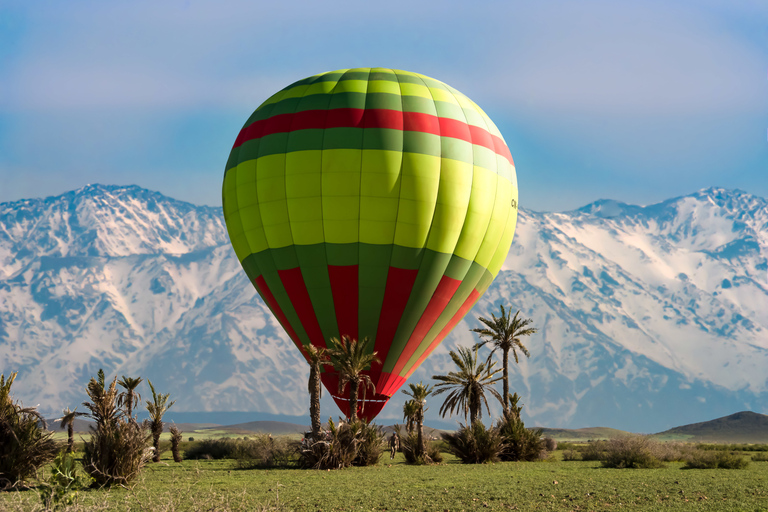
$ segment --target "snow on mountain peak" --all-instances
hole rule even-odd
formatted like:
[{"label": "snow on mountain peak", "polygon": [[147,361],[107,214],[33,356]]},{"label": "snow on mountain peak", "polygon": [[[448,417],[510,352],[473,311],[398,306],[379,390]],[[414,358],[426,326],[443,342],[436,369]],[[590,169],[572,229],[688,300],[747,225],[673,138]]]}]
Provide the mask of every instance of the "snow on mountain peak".
[{"label": "snow on mountain peak", "polygon": [[94,184],[64,194],[43,199],[24,200],[0,204],[0,263],[6,276],[20,269],[33,258],[44,256],[55,257],[119,257],[140,254],[162,254],[180,255],[219,245],[227,241],[220,209],[198,206],[168,198],[159,193],[143,189],[137,186],[110,186]]},{"label": "snow on mountain peak", "polygon": [[[740,409],[768,409],[768,208],[766,200],[743,192],[714,187],[645,207],[604,199],[571,212],[544,214],[521,209],[511,251],[499,276],[470,313],[410,378],[417,382],[452,369],[448,350],[477,341],[469,331],[503,303],[531,318],[540,332],[525,342],[533,356],[511,367],[512,388],[524,397],[526,419],[549,426],[584,426],[596,424],[656,431],[718,413],[729,414],[735,401]],[[227,239],[221,209],[195,206],[138,187],[93,184],[58,196],[0,204],[0,360],[5,368],[21,371],[18,390],[22,399],[52,413],[82,401],[84,384],[102,367],[109,375],[145,375],[177,400],[177,410],[250,410],[286,414],[304,414],[306,401],[306,364],[244,275]],[[397,418],[402,399],[396,395],[382,413],[384,418]]]}]

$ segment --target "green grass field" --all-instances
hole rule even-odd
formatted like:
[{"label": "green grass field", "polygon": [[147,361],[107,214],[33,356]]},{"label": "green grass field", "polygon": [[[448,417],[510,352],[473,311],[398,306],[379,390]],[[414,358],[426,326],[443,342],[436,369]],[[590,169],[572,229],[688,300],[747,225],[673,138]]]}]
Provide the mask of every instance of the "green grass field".
[{"label": "green grass field", "polygon": [[[745,470],[681,470],[682,463],[670,463],[665,469],[605,470],[596,462],[561,462],[557,451],[552,461],[463,466],[448,455],[446,463],[435,466],[408,466],[399,453],[393,464],[386,455],[378,466],[331,471],[287,469],[265,469],[238,470],[232,460],[204,460],[175,463],[168,457],[147,467],[131,489],[118,488],[80,491],[77,506],[68,510],[172,511],[289,510],[303,511],[366,510],[425,510],[432,511],[491,510],[749,510],[768,510],[768,462],[752,462]],[[0,510],[43,510],[35,490],[0,493]]]}]

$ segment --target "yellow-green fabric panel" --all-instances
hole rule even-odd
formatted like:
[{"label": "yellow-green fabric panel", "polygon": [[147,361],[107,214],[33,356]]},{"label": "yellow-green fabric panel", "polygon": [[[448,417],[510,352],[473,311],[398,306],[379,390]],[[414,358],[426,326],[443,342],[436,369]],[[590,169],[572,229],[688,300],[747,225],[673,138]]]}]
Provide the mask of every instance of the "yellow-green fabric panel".
[{"label": "yellow-green fabric panel", "polygon": [[330,94],[333,90],[337,83],[336,81],[320,81],[309,85],[301,96],[308,96],[322,94]]},{"label": "yellow-green fabric panel", "polygon": [[397,81],[383,80],[373,80],[368,83],[368,93],[379,93],[401,95],[399,83]]},{"label": "yellow-green fabric panel", "polygon": [[236,168],[233,168],[225,173],[223,186],[222,201],[223,213],[226,221],[237,212],[238,208],[237,197],[236,198],[237,188],[236,184],[237,176]]},{"label": "yellow-green fabric panel", "polygon": [[239,164],[234,170],[233,168],[235,179],[235,195],[237,200],[237,204],[239,209],[254,205],[258,203],[256,184],[256,160],[250,160]]},{"label": "yellow-green fabric panel", "polygon": [[497,183],[496,196],[493,211],[487,232],[476,257],[475,261],[483,267],[488,268],[490,261],[495,253],[504,231],[512,198],[513,189],[510,182],[500,178]]},{"label": "yellow-green fabric panel", "polygon": [[497,165],[497,173],[501,178],[505,179],[510,182],[516,189],[518,185],[517,180],[515,167],[504,157],[500,155],[496,155]]},{"label": "yellow-green fabric panel", "polygon": [[437,199],[431,229],[427,243],[427,248],[441,253],[453,253],[462,230],[471,193],[473,167],[471,163],[447,159],[441,159],[441,169]]},{"label": "yellow-green fabric panel", "polygon": [[[515,230],[518,208],[510,208],[508,218],[504,228],[503,234],[496,251],[489,265],[488,269],[494,278],[498,273],[503,265],[512,242]],[[513,197],[517,203],[517,188],[513,189]]]},{"label": "yellow-green fabric panel", "polygon": [[496,188],[499,177],[496,173],[483,167],[475,166],[472,178],[472,189],[467,209],[467,213],[463,228],[454,252],[458,256],[473,262],[485,237],[492,214],[496,196]]},{"label": "yellow-green fabric panel", "polygon": [[322,157],[322,193],[323,229],[326,243],[354,243],[359,241],[360,185],[360,178],[362,162],[362,149],[324,149]]},{"label": "yellow-green fabric panel", "polygon": [[420,248],[424,247],[432,220],[439,187],[440,167],[441,159],[435,156],[412,153],[403,153],[400,197],[394,243],[403,247]]},{"label": "yellow-green fabric panel", "polygon": [[397,219],[401,178],[400,173],[402,158],[402,152],[381,150],[363,150],[360,189],[361,202],[360,207],[360,242],[374,244],[391,244],[394,240]]},{"label": "yellow-green fabric panel", "polygon": [[324,243],[323,229],[322,192],[322,150],[307,150],[286,153],[285,178],[286,202],[290,221],[291,233],[294,244],[301,245]]},{"label": "yellow-green fabric panel", "polygon": [[422,85],[410,83],[400,83],[400,92],[402,96],[413,96],[425,98],[432,100],[432,96],[429,89],[426,85]]},{"label": "yellow-green fabric panel", "polygon": [[290,221],[286,202],[285,177],[285,166],[286,154],[267,155],[257,159],[257,176],[256,185],[259,204],[258,205],[267,242],[269,248],[277,248],[286,247],[293,244],[290,228]]},{"label": "yellow-green fabric panel", "polygon": [[247,242],[249,251],[253,253],[259,252],[269,247],[266,237],[264,228],[262,223],[259,205],[252,205],[245,208],[241,208],[236,215],[242,225],[242,230]]}]

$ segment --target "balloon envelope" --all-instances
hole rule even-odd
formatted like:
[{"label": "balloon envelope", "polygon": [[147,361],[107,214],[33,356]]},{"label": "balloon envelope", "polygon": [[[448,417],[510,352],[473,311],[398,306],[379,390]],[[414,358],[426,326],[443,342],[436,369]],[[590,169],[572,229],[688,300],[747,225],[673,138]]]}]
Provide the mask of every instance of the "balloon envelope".
[{"label": "balloon envelope", "polygon": [[[368,338],[380,361],[366,371],[377,387],[361,406],[360,415],[370,420],[473,306],[500,270],[513,238],[517,214],[517,183],[513,159],[497,127],[473,101],[444,83],[419,74],[380,67],[332,71],[301,80],[276,93],[255,110],[238,135],[226,166],[223,188],[223,210],[233,248],[252,283],[299,350],[310,343],[324,348],[331,337]],[[324,366],[322,381],[344,414],[349,414],[348,391],[338,393],[338,378],[331,366]]]}]

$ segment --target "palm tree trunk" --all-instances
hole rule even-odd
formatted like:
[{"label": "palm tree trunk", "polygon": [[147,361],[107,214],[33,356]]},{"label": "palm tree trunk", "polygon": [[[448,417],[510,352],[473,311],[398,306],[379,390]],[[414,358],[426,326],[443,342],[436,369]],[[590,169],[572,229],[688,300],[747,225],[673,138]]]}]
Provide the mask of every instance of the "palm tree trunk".
[{"label": "palm tree trunk", "polygon": [[417,412],[417,426],[418,430],[417,437],[418,449],[417,456],[423,455],[426,451],[424,444],[423,427],[423,404]]},{"label": "palm tree trunk", "polygon": [[162,433],[163,429],[163,422],[158,420],[158,421],[152,423],[151,427],[153,438],[153,446],[155,450],[153,456],[153,462],[160,462],[160,452],[159,447],[160,437]]},{"label": "palm tree trunk", "polygon": [[74,450],[73,451],[74,439],[74,429],[73,424],[71,421],[68,426],[68,450],[67,448],[68,453],[72,453]]},{"label": "palm tree trunk", "polygon": [[134,397],[133,395],[133,391],[129,389],[128,391],[127,402],[127,411],[129,420],[133,418],[132,414],[133,406],[133,401]]},{"label": "palm tree trunk", "polygon": [[316,365],[312,365],[310,369],[310,380],[309,385],[310,395],[310,412],[312,427],[312,436],[313,440],[319,440],[321,430],[320,407],[320,395],[321,391],[319,373],[319,363]]},{"label": "palm tree trunk", "polygon": [[477,389],[472,389],[472,393],[469,398],[470,420],[470,425],[473,425],[478,418],[478,414],[480,410],[482,404],[481,403],[479,394]]},{"label": "palm tree trunk", "polygon": [[359,381],[352,380],[350,383],[350,422],[354,422],[357,421],[357,405],[358,401]]},{"label": "palm tree trunk", "polygon": [[509,360],[509,348],[505,347],[503,350],[503,405],[503,410],[505,417],[508,413],[509,409]]}]

